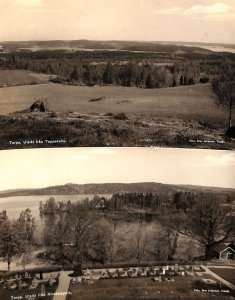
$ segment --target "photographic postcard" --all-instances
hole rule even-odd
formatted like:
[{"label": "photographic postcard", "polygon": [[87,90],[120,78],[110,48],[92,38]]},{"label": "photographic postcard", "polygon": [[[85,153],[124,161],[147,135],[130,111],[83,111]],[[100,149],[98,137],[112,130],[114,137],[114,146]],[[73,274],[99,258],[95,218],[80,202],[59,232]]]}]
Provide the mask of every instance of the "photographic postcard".
[{"label": "photographic postcard", "polygon": [[0,191],[0,299],[74,300],[141,299],[235,299],[235,294],[235,226],[235,191],[234,187],[235,173],[235,152],[229,151],[157,148],[80,148],[36,149],[1,151]]},{"label": "photographic postcard", "polygon": [[199,0],[195,1],[177,0],[166,1],[146,0],[111,1],[101,0],[56,0],[0,0],[0,149],[64,147],[95,147],[150,146],[230,150],[234,149],[234,81],[235,59],[235,2],[230,0]]}]

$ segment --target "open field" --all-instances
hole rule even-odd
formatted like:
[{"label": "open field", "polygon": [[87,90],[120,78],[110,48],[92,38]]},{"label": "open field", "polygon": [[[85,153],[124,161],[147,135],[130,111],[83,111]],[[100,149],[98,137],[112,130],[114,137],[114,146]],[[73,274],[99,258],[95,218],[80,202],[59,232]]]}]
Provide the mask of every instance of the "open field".
[{"label": "open field", "polygon": [[235,284],[235,267],[234,269],[222,268],[210,268],[211,272],[212,271],[224,279],[228,281],[233,284]]},{"label": "open field", "polygon": [[23,70],[0,70],[0,87],[7,87],[25,85],[31,85],[48,82],[51,76],[50,75],[34,73],[29,71]]},{"label": "open field", "polygon": [[[210,85],[181,86],[176,88],[154,89],[149,89],[109,86],[86,87],[54,84],[41,84],[43,85],[23,86],[0,89],[0,113],[4,114],[22,110],[28,107],[37,99],[47,99],[50,111],[65,112],[94,113],[122,112],[134,114],[143,114],[161,117],[176,117],[191,120],[201,120],[219,123],[223,122],[226,113],[216,106],[214,97]],[[99,101],[89,101],[89,100],[102,98]]]},{"label": "open field", "polygon": [[[234,142],[226,139],[224,135],[226,130],[227,118],[227,112],[215,104],[216,100],[209,84],[160,89],[146,89],[111,86],[102,86],[92,87],[63,85],[50,83],[24,86],[10,87],[0,89],[0,121],[1,127],[0,132],[1,148],[51,147],[56,145],[42,143],[38,146],[33,143],[23,144],[23,141],[39,139],[46,140],[55,140],[62,139],[66,142],[55,146],[158,146],[201,148],[226,149],[234,149]],[[30,113],[28,109],[36,99],[43,99],[49,110],[45,113]],[[21,142],[17,147],[13,144],[9,145],[10,141]]]}]

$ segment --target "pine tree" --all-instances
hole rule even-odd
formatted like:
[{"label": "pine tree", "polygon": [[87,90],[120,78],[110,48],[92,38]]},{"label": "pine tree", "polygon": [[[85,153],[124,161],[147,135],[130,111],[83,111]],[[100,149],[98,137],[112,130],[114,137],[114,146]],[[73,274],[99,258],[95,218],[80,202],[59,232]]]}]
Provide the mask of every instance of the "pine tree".
[{"label": "pine tree", "polygon": [[153,83],[151,74],[149,74],[146,80],[146,88],[150,89],[153,88]]}]

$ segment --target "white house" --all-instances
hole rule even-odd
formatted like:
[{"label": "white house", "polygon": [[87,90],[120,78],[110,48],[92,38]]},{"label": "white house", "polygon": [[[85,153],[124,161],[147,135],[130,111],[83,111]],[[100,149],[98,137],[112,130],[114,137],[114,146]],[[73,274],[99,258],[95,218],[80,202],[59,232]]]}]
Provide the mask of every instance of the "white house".
[{"label": "white house", "polygon": [[235,247],[234,243],[222,243],[224,244],[220,244],[216,246],[215,245],[214,251],[215,257],[221,260],[235,260]]}]

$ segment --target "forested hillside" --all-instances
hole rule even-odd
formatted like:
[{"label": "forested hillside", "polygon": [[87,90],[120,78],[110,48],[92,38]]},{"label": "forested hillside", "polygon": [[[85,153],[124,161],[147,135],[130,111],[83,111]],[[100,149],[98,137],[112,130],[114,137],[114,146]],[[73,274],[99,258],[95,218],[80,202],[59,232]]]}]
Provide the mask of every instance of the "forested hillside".
[{"label": "forested hillside", "polygon": [[30,195],[58,195],[62,194],[66,195],[81,194],[106,194],[125,193],[129,192],[130,193],[165,193],[188,192],[193,192],[197,193],[202,192],[207,192],[222,193],[234,195],[235,190],[231,189],[218,188],[197,186],[184,186],[178,185],[164,184],[152,182],[142,182],[140,183],[114,183],[92,184],[74,184],[70,183],[68,184],[35,189],[24,189],[18,190],[4,191],[0,192],[0,197]]},{"label": "forested hillside", "polygon": [[[182,85],[189,85],[199,83],[206,83],[212,81],[215,75],[217,75],[219,66],[225,55],[224,53],[215,53],[201,48],[172,45],[165,45],[150,43],[137,43],[119,42],[107,44],[88,41],[84,43],[73,41],[69,42],[57,41],[52,41],[48,42],[39,42],[33,45],[28,42],[22,42],[18,44],[11,43],[3,44],[2,52],[0,52],[0,69],[21,69],[45,74],[58,75],[53,81],[59,83],[94,86],[92,85],[108,85],[133,86],[145,88],[153,88],[172,87]],[[235,61],[235,55],[227,53],[226,56]],[[105,49],[109,46],[112,51]],[[69,48],[63,49],[59,49],[65,46]],[[89,49],[85,49],[87,43]],[[36,51],[30,51],[35,47]]]}]

